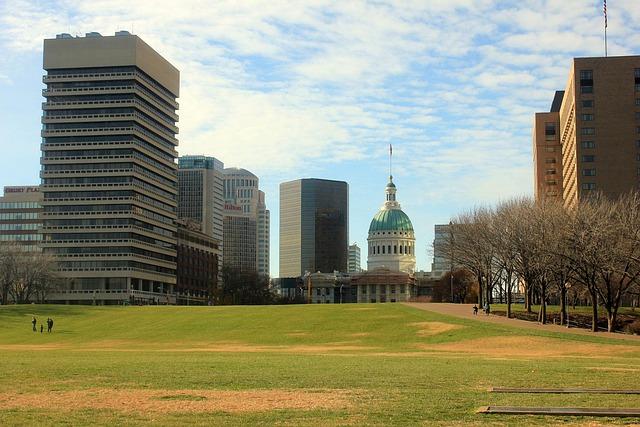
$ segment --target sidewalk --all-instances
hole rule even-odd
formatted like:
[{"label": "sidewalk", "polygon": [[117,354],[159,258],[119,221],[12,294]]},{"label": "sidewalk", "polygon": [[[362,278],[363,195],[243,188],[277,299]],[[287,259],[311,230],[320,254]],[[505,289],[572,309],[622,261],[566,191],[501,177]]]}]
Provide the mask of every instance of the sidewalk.
[{"label": "sidewalk", "polygon": [[478,315],[473,315],[473,304],[432,303],[404,303],[405,305],[427,311],[469,319],[486,322],[542,331],[556,332],[616,339],[635,341],[640,342],[640,336],[617,333],[601,332],[594,333],[588,330],[579,328],[568,328],[564,326],[549,324],[543,325],[535,322],[517,319],[509,319],[503,316],[486,315],[480,310]]}]

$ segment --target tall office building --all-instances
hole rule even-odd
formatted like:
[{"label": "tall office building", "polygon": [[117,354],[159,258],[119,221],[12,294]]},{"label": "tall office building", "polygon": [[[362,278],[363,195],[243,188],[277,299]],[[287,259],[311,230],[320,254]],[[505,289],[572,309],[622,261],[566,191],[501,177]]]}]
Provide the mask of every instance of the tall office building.
[{"label": "tall office building", "polygon": [[300,276],[307,272],[329,272],[338,271],[343,272],[347,271],[348,249],[348,186],[347,182],[319,179],[300,179],[280,184],[280,230],[279,273],[280,277],[293,277]]},{"label": "tall office building", "polygon": [[347,273],[357,273],[361,272],[361,250],[359,246],[355,243],[348,246],[348,264]]},{"label": "tall office building", "polygon": [[[534,139],[538,145],[558,148],[558,142],[561,148],[561,164],[555,163],[555,169],[561,169],[562,186],[556,184],[561,191],[564,204],[567,208],[575,207],[583,197],[599,192],[609,197],[615,197],[638,188],[640,173],[640,56],[576,58],[572,62],[567,83],[557,117],[557,140],[552,139],[552,135],[547,133],[546,124],[555,121],[542,118],[545,123],[545,142],[540,142],[540,129],[537,119]],[[544,166],[558,158],[556,151],[535,150],[535,171],[545,170],[544,175],[536,174],[536,187],[544,188],[544,194],[549,193],[547,181],[554,181],[546,171],[553,168]],[[538,201],[542,198],[542,192],[537,192]],[[541,179],[545,181],[544,185],[540,184]]]},{"label": "tall office building", "polygon": [[[221,161],[213,157],[195,155],[179,156],[178,163],[178,198],[177,215],[180,219],[193,221],[200,224],[200,231],[216,240],[219,248],[223,253],[224,229],[223,223],[224,205],[224,179],[223,175],[224,165]],[[221,271],[223,263],[223,254],[218,257],[218,271]]]},{"label": "tall office building", "polygon": [[564,91],[556,91],[551,107],[549,112],[535,113],[534,119],[533,136],[534,178],[534,193],[536,200],[562,200],[563,192],[562,147],[560,141],[560,116],[559,112],[564,95]]},{"label": "tall office building", "polygon": [[50,301],[113,303],[123,300],[175,301],[174,288],[176,281],[176,216],[177,172],[176,159],[179,82],[179,71],[138,37],[127,32],[119,32],[114,36],[103,37],[95,32],[80,38],[64,34],[44,41],[44,67],[46,71],[43,110],[41,189],[43,193],[43,250],[56,255],[61,275],[69,279],[67,288],[51,296]]},{"label": "tall office building", "polygon": [[39,251],[42,237],[40,233],[41,224],[42,202],[42,194],[38,186],[4,186],[4,196],[0,198],[0,244],[6,242],[15,242],[23,251]]},{"label": "tall office building", "polygon": [[257,176],[245,169],[237,168],[224,168],[224,195],[225,199],[224,220],[224,264],[233,268],[243,271],[258,271],[258,232],[259,180]]},{"label": "tall office building", "polygon": [[265,194],[262,190],[258,192],[257,219],[257,269],[259,274],[266,276],[270,274],[270,212],[266,207]]}]

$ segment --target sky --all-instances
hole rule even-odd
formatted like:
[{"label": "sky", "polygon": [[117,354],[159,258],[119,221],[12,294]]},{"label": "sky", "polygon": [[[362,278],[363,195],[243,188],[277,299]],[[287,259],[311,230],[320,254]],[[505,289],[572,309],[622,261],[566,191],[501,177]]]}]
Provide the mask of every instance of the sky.
[{"label": "sky", "polygon": [[[218,157],[228,167],[243,167],[258,175],[271,213],[271,275],[278,277],[279,183],[295,178],[321,178],[348,181],[350,190],[349,239],[365,249],[369,222],[384,201],[384,188],[388,179],[388,146],[393,143],[393,173],[400,203],[413,222],[417,243],[417,269],[430,270],[434,224],[447,223],[453,215],[475,206],[533,193],[531,130],[534,112],[548,111],[555,91],[565,87],[572,57],[604,55],[602,1],[581,0],[540,0],[304,1],[104,0],[82,1],[40,0],[1,0],[0,11],[0,186],[39,184],[43,39],[65,32],[78,36],[94,30],[106,36],[123,29],[138,35],[181,71],[179,154],[203,154]],[[637,0],[615,0],[608,3],[608,55],[640,54],[640,6]]]}]

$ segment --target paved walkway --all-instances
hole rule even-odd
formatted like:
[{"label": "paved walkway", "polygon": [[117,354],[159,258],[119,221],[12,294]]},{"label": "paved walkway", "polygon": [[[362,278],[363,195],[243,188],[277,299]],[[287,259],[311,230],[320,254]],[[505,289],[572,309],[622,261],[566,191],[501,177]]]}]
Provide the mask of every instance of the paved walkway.
[{"label": "paved walkway", "polygon": [[596,336],[600,337],[636,341],[640,342],[640,336],[618,333],[601,332],[595,333],[585,329],[577,328],[568,328],[564,326],[549,324],[543,325],[535,322],[517,319],[509,319],[503,316],[489,315],[485,315],[480,309],[478,315],[473,315],[473,304],[432,303],[404,303],[407,305],[419,309],[447,315],[480,321],[542,331],[556,332],[583,335]]}]

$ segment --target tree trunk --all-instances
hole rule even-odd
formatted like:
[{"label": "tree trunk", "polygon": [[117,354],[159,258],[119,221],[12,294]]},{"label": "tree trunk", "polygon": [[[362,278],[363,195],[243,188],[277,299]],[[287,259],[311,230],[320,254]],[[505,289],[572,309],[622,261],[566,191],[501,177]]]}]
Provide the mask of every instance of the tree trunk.
[{"label": "tree trunk", "polygon": [[614,332],[615,318],[616,317],[613,312],[608,311],[607,314],[607,328],[608,332]]},{"label": "tree trunk", "polygon": [[567,290],[564,286],[561,286],[560,291],[561,289],[560,306],[560,324],[563,325],[567,324],[568,319],[567,316],[567,308],[566,304]]},{"label": "tree trunk", "polygon": [[592,332],[597,332],[598,330],[598,300],[597,293],[593,292],[590,292],[591,296],[592,304]]},{"label": "tree trunk", "polygon": [[507,318],[511,318],[512,316],[511,302],[512,298],[511,291],[511,273],[507,274],[506,290],[506,294],[507,314]]},{"label": "tree trunk", "polygon": [[546,284],[542,284],[541,286],[540,305],[541,321],[542,325],[547,323],[546,314]]},{"label": "tree trunk", "polygon": [[527,282],[527,287],[525,295],[526,312],[528,313],[532,313],[532,307],[533,287],[528,283]]},{"label": "tree trunk", "polygon": [[483,289],[482,276],[478,276],[478,282],[479,286],[478,291],[478,305],[482,310],[483,304]]}]

